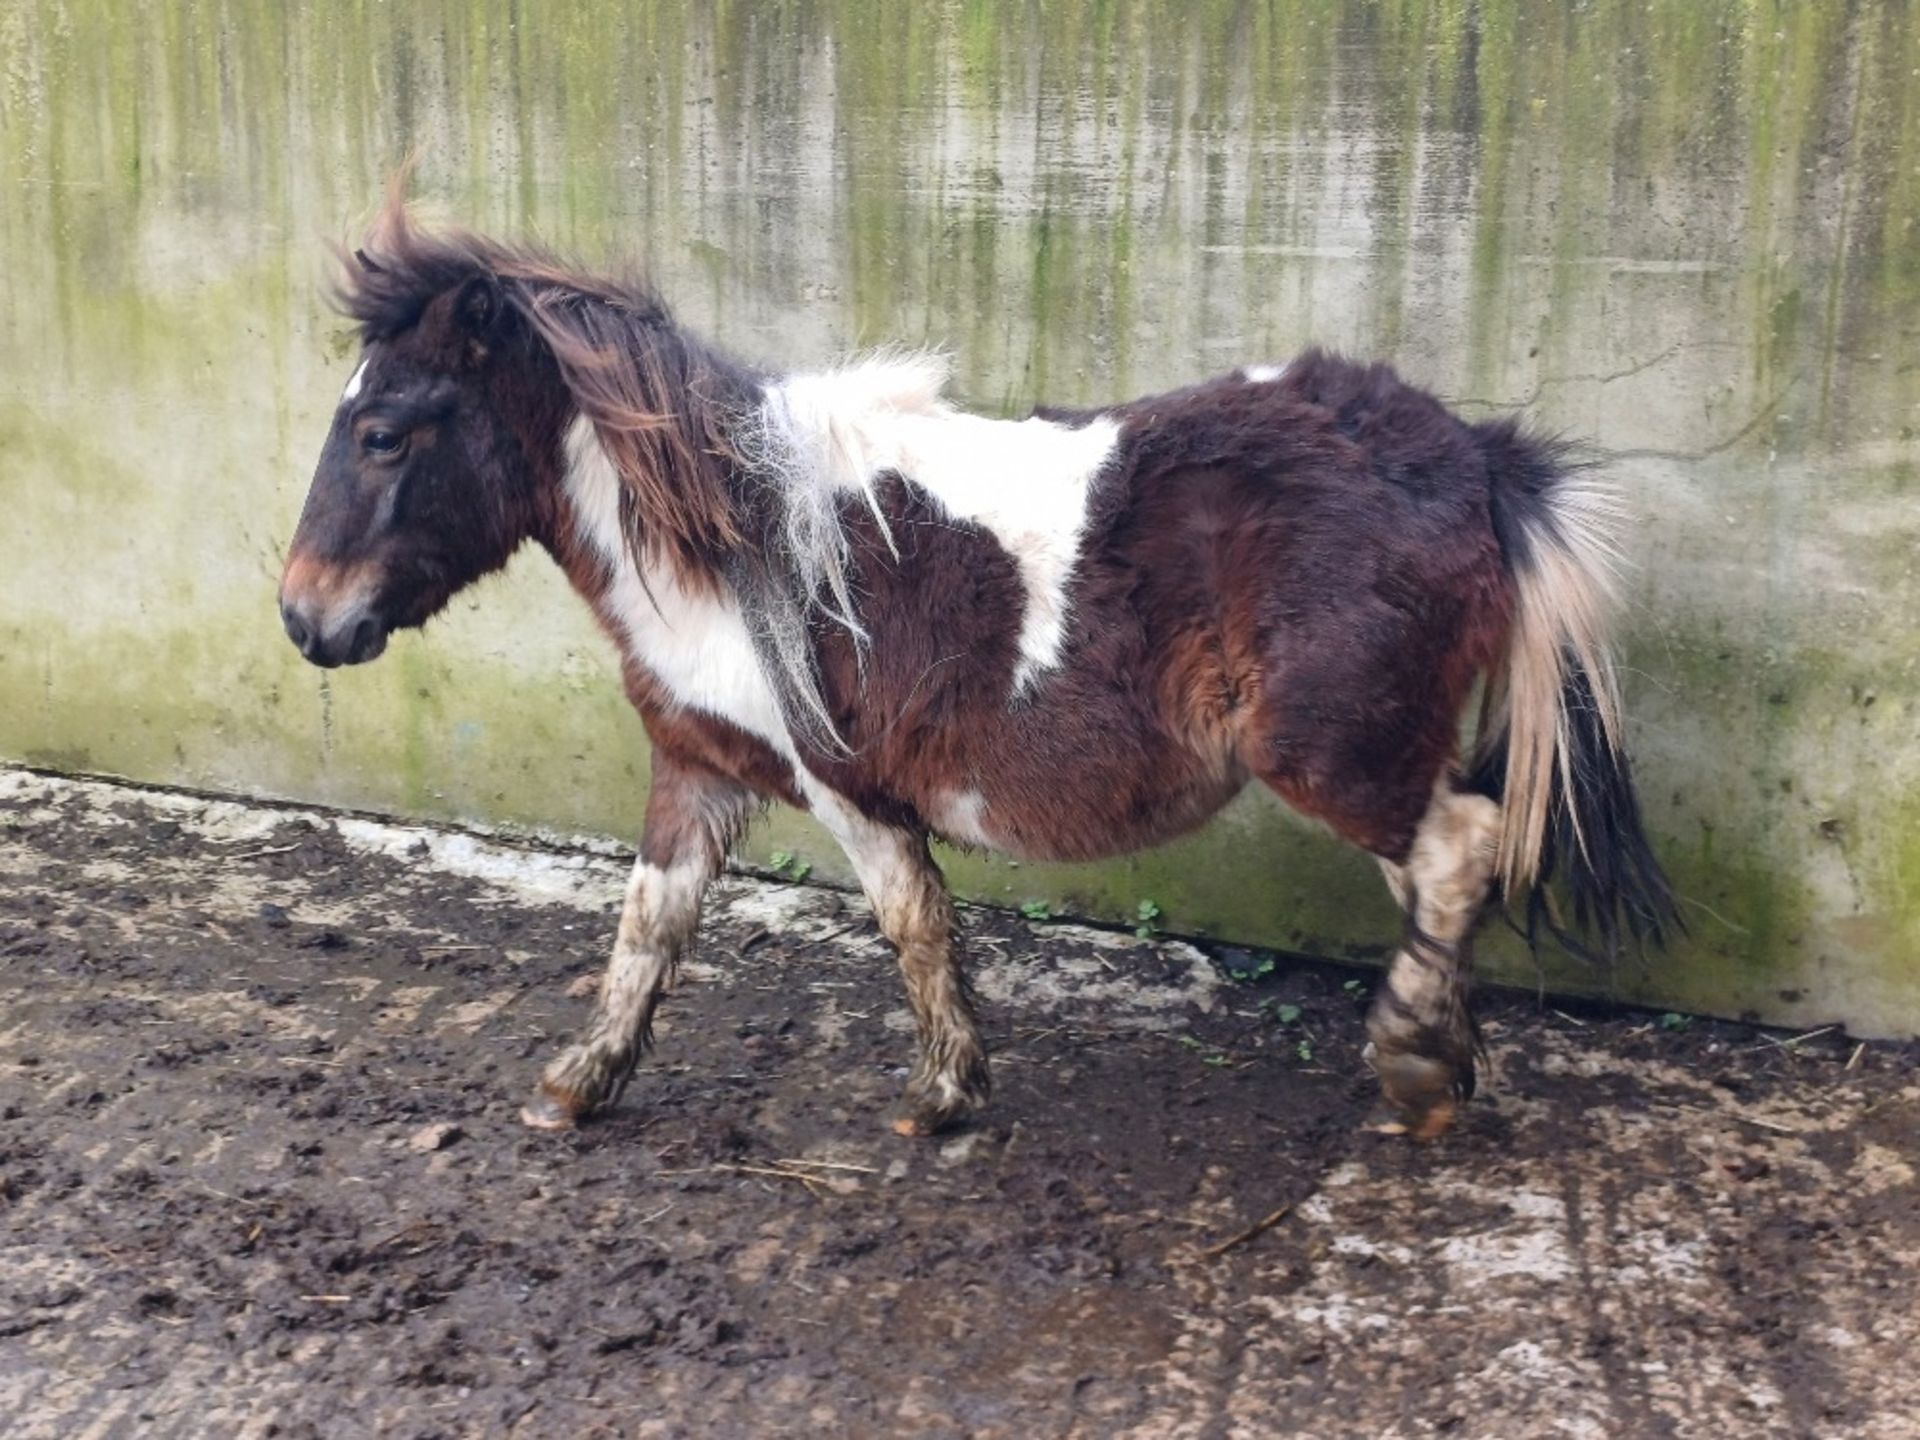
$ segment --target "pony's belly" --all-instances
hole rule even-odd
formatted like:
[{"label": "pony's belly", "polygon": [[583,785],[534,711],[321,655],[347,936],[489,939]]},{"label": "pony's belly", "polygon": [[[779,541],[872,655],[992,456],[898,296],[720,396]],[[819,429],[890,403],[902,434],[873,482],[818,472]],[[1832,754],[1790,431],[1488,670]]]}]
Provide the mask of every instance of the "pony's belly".
[{"label": "pony's belly", "polygon": [[1135,796],[1123,807],[1110,804],[1111,796],[1092,793],[1071,794],[1064,784],[1054,793],[995,795],[971,789],[940,792],[925,813],[934,834],[951,843],[1022,860],[1040,862],[1087,862],[1133,853],[1174,839],[1203,825],[1244,786],[1245,775],[1225,775],[1171,788],[1143,800]]}]

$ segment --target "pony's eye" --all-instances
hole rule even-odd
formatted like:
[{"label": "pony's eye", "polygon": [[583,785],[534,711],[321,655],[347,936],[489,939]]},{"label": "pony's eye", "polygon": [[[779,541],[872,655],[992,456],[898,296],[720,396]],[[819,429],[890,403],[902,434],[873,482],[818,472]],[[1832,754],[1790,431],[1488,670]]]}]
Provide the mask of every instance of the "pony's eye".
[{"label": "pony's eye", "polygon": [[366,432],[362,442],[367,451],[377,455],[390,456],[397,453],[402,448],[404,437],[398,432],[386,429],[373,429]]}]

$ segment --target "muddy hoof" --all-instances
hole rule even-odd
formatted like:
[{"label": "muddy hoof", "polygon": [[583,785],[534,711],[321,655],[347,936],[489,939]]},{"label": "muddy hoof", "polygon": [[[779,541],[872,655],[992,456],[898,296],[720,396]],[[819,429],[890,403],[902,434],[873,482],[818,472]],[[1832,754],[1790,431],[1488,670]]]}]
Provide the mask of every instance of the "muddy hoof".
[{"label": "muddy hoof", "polygon": [[579,1117],[588,1108],[571,1095],[558,1094],[542,1084],[521,1111],[521,1119],[528,1127],[553,1131],[574,1129]]},{"label": "muddy hoof", "polygon": [[1447,1131],[1457,1118],[1464,1094],[1470,1093],[1471,1083],[1452,1063],[1407,1051],[1386,1051],[1371,1047],[1369,1059],[1379,1079],[1384,1098],[1397,1114],[1398,1124],[1378,1127],[1385,1133],[1403,1133],[1420,1140],[1434,1140]]},{"label": "muddy hoof", "polygon": [[971,1117],[980,1103],[965,1097],[940,1100],[925,1096],[909,1096],[890,1124],[896,1134],[914,1138],[927,1138],[950,1132],[963,1126]]},{"label": "muddy hoof", "polygon": [[899,1115],[890,1122],[890,1128],[897,1134],[911,1138],[927,1138],[939,1135],[957,1128],[962,1122],[964,1116],[935,1114],[914,1110]]}]

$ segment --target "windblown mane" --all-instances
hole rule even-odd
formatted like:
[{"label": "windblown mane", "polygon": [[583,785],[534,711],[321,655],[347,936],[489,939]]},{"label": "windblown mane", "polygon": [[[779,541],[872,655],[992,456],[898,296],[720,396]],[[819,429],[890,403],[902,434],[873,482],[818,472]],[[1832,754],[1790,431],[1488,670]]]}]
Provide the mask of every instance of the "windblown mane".
[{"label": "windblown mane", "polygon": [[844,399],[850,391],[880,405],[936,406],[945,363],[929,356],[877,356],[828,375],[795,379],[776,389],[678,326],[660,297],[643,282],[590,274],[535,246],[511,245],[456,229],[427,231],[414,224],[403,200],[404,173],[395,183],[360,248],[343,254],[332,300],[370,342],[411,329],[435,298],[479,278],[490,279],[553,360],[581,415],[591,422],[623,485],[622,524],[631,554],[666,562],[682,585],[698,590],[731,589],[795,734],[827,749],[845,748],[820,687],[813,623],[822,614],[865,644],[852,589],[843,505],[863,498],[887,535],[868,464],[840,418],[815,401],[822,385]]},{"label": "windblown mane", "polygon": [[730,440],[730,421],[753,403],[757,382],[749,371],[712,351],[678,325],[653,289],[635,280],[593,276],[536,247],[511,245],[459,230],[424,231],[413,223],[397,181],[360,248],[344,256],[332,299],[359,326],[364,342],[388,337],[414,326],[431,300],[476,278],[489,277],[554,360],[580,414],[590,420],[626,491],[623,513],[631,549],[671,562],[682,581],[695,588],[711,588],[749,535],[732,477],[740,465]]}]

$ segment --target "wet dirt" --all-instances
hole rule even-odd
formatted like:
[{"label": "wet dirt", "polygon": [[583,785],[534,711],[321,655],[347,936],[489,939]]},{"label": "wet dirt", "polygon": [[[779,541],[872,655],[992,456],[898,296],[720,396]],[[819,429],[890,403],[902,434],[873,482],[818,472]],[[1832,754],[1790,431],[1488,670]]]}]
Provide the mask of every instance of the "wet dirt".
[{"label": "wet dirt", "polygon": [[1920,1049],[1483,995],[1480,1008],[1496,1071],[1456,1134],[1424,1147],[1367,1130],[1374,1090],[1359,1060],[1367,973],[1235,954],[1242,981],[1190,946],[964,911],[998,1088],[983,1121],[956,1137],[911,1142],[886,1128],[911,1052],[911,1026],[889,954],[853,897],[740,876],[722,882],[641,1073],[612,1114],[570,1135],[528,1132],[515,1114],[539,1067],[588,1012],[566,986],[602,962],[624,875],[623,857],[0,770],[0,1406],[9,1436],[1259,1436],[1912,1436],[1920,1433]]}]

